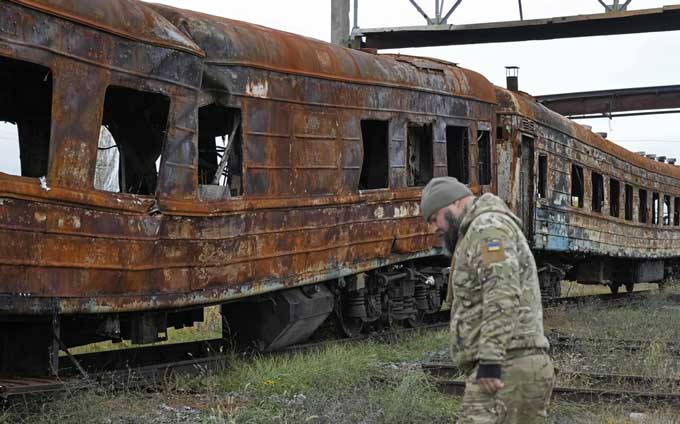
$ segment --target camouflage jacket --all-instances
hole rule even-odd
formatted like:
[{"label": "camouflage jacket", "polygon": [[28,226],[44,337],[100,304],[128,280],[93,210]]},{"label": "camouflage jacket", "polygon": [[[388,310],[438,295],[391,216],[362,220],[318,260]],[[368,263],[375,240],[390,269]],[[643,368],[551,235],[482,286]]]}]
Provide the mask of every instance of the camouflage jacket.
[{"label": "camouflage jacket", "polygon": [[521,228],[521,221],[512,213],[501,199],[492,194],[485,194],[468,205],[464,211],[459,231],[458,245],[453,256],[451,279],[453,294],[450,328],[451,334],[451,350],[453,358],[462,369],[469,371],[476,363],[493,366],[499,372],[508,351],[518,349],[549,348],[548,341],[544,335],[541,299],[537,270],[534,258]]}]

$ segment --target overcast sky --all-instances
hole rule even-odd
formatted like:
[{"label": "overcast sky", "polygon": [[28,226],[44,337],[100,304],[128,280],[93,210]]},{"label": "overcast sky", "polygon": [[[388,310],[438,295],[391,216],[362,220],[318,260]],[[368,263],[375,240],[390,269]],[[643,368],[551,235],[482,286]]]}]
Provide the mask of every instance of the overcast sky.
[{"label": "overcast sky", "polygon": [[[520,66],[520,89],[534,95],[579,91],[677,84],[680,66],[680,32],[669,32],[574,39],[413,49],[403,49],[398,52],[446,59],[481,73],[497,85],[505,85],[505,65]],[[156,2],[255,23],[328,41],[330,37],[330,0],[234,0],[228,1],[206,0],[161,0]],[[633,151],[641,150],[671,157],[680,157],[680,115],[658,115],[645,117],[618,118],[611,121],[604,119],[581,121],[599,131],[608,132],[610,139]],[[407,0],[359,0],[359,26],[364,28],[393,26],[422,25],[424,20]],[[516,0],[464,0],[448,22],[455,24],[512,20],[520,18]],[[595,0],[523,0],[524,18],[528,19],[602,12],[604,8]],[[0,171],[16,172],[18,168],[18,150],[10,126],[0,124]],[[680,3],[680,0],[633,0],[628,9],[648,8]],[[418,0],[425,9],[433,16],[434,0]],[[447,8],[453,4],[455,0],[446,0]]]}]

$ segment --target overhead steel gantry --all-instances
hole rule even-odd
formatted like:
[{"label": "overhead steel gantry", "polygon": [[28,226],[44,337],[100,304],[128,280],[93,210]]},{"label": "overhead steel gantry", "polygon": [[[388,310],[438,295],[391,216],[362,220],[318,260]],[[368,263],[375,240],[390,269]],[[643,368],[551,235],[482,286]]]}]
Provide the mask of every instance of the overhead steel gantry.
[{"label": "overhead steel gantry", "polygon": [[[680,5],[671,5],[655,9],[626,10],[633,0],[613,0],[613,4],[607,4],[602,0],[597,0],[604,8],[605,13],[531,20],[524,20],[523,0],[518,0],[520,21],[513,21],[477,24],[453,25],[448,22],[463,0],[435,0],[434,14],[430,16],[417,0],[408,0],[426,20],[426,26],[368,29],[358,27],[359,0],[354,0],[354,25],[350,35],[349,23],[350,0],[332,0],[334,42],[360,48],[378,49],[473,44],[482,43],[539,40],[562,38],[680,30]],[[605,118],[659,114],[680,113],[680,86],[649,87],[572,93],[538,96],[537,100],[552,110],[574,119]]]},{"label": "overhead steel gantry", "polygon": [[[385,28],[359,28],[358,21],[359,0],[354,0],[354,27],[351,32],[352,47],[358,48],[385,49],[508,42],[637,33],[680,30],[680,4],[651,9],[626,10],[631,1],[615,0],[613,5],[608,5],[602,0],[597,0],[605,9],[604,13],[528,20],[523,20],[522,1],[518,0],[520,20],[501,22],[457,25],[447,23],[463,0],[453,0],[453,4],[447,9],[445,0],[435,0],[435,12],[431,17],[417,0],[408,0],[426,20],[427,24],[420,26]],[[336,3],[349,2],[349,0],[332,0]]]},{"label": "overhead steel gantry", "polygon": [[574,119],[605,118],[676,113],[680,112],[680,84],[670,86],[663,86],[595,91],[558,94],[537,96],[536,100],[553,110],[561,114]]}]

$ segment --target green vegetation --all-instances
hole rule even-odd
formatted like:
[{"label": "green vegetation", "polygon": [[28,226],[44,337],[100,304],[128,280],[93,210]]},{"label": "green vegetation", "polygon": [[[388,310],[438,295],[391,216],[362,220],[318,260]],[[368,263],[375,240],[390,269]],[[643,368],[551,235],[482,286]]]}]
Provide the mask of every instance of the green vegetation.
[{"label": "green vegetation", "polygon": [[[309,353],[244,358],[234,354],[227,368],[208,372],[196,377],[177,377],[153,391],[108,392],[104,390],[74,393],[65,398],[41,405],[17,405],[0,413],[0,424],[19,423],[246,423],[454,423],[459,401],[440,394],[420,369],[419,363],[448,359],[448,332],[443,330],[403,336],[393,343],[366,342],[359,344],[334,343]],[[680,359],[668,349],[668,343],[680,341],[680,309],[678,299],[670,296],[676,289],[669,287],[665,293],[656,293],[633,304],[614,308],[596,301],[576,307],[551,308],[545,311],[546,328],[577,336],[645,340],[643,348],[631,351],[605,343],[590,342],[554,354],[556,366],[560,369],[559,385],[594,386],[598,383],[576,379],[573,373],[586,372],[634,374],[680,378]],[[646,411],[634,405],[616,406],[604,403],[588,406],[556,402],[551,408],[549,423],[680,423],[679,414],[674,411]],[[192,329],[176,331],[174,341],[219,337],[219,312],[212,310],[206,323]],[[663,392],[674,388],[659,386],[650,389]]]},{"label": "green vegetation", "polygon": [[315,352],[244,359],[234,356],[228,368],[197,377],[181,377],[169,382],[156,393],[99,393],[77,394],[66,400],[43,405],[37,413],[35,406],[10,409],[4,420],[0,415],[0,423],[20,422],[41,423],[55,422],[66,423],[100,422],[113,423],[141,422],[254,423],[451,423],[455,415],[457,401],[439,394],[417,365],[447,350],[448,336],[446,330],[406,336],[394,343],[331,344]]}]

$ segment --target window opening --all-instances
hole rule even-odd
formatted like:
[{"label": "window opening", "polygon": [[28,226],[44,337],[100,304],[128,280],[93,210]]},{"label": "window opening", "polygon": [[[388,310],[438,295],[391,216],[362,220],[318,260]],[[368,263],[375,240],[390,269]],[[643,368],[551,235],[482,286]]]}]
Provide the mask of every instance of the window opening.
[{"label": "window opening", "polygon": [[359,190],[381,189],[389,187],[389,121],[367,120],[362,120],[361,124],[364,155],[359,183]]},{"label": "window opening", "polygon": [[601,213],[603,204],[604,196],[604,191],[603,176],[600,174],[595,172],[591,172],[592,198],[592,211],[595,212]]},{"label": "window opening", "polygon": [[670,196],[664,194],[663,199],[663,212],[662,210],[663,225],[667,226],[670,225],[670,221],[671,217],[670,216],[671,200]]},{"label": "window opening", "polygon": [[583,168],[577,165],[572,164],[571,177],[571,201],[572,207],[583,208],[584,204],[584,191]]},{"label": "window opening", "polygon": [[[107,89],[104,107],[103,125],[112,136],[101,149],[113,150],[112,140],[118,151],[118,177],[119,183],[118,192],[142,195],[153,195],[156,191],[159,161],[166,136],[170,104],[169,97],[160,94],[144,92],[122,87],[112,86]],[[101,181],[101,174],[95,173],[95,188],[107,191],[116,191],[113,187],[97,186]],[[97,168],[108,170],[114,168],[113,164],[105,163],[103,158],[101,164],[98,160]],[[115,155],[106,156],[106,160],[114,160]],[[102,142],[102,137],[108,137],[100,135],[100,147]]]},{"label": "window opening", "polygon": [[478,133],[478,137],[477,141],[479,157],[479,185],[490,185],[492,180],[491,163],[491,142],[490,131],[483,131],[481,129]]},{"label": "window opening", "polygon": [[653,205],[652,214],[652,222],[655,226],[659,224],[660,216],[660,200],[659,193],[653,192],[652,199],[652,207]]},{"label": "window opening", "polygon": [[0,57],[0,148],[2,152],[0,163],[0,172],[18,176],[37,178],[47,175],[48,169],[53,82],[52,73],[49,68],[23,61]]},{"label": "window opening", "polygon": [[433,136],[432,125],[424,125],[410,124],[408,127],[408,186],[425,186],[433,177]]},{"label": "window opening", "polygon": [[497,132],[496,136],[497,140],[499,140],[503,139],[503,127],[501,126],[497,126]]},{"label": "window opening", "polygon": [[625,220],[632,221],[633,219],[633,203],[634,205],[633,196],[633,187],[627,183],[625,186]]},{"label": "window opening", "polygon": [[615,217],[619,217],[620,213],[620,182],[614,178],[610,178],[609,191],[610,216]]},{"label": "window opening", "polygon": [[639,193],[639,220],[642,224],[647,222],[648,209],[647,203],[647,191],[640,188]]},{"label": "window opening", "polygon": [[547,181],[548,161],[548,157],[544,154],[540,154],[538,160],[538,197],[542,199],[547,198]]},{"label": "window opening", "polygon": [[459,181],[465,184],[469,184],[469,130],[467,127],[447,126],[446,129],[448,175],[455,178]]},{"label": "window opening", "polygon": [[212,104],[199,109],[198,164],[198,178],[202,197],[214,198],[237,197],[242,195],[243,189],[243,141],[241,109],[225,107],[217,104]]},{"label": "window opening", "polygon": [[673,219],[673,225],[676,226],[680,226],[680,197],[676,197],[674,198]]},{"label": "window opening", "polygon": [[659,214],[661,206],[659,202],[659,193],[652,193],[652,224],[657,225],[659,224],[660,212]]}]

